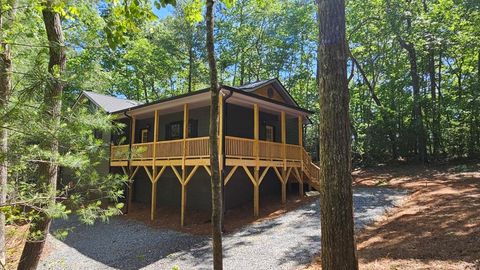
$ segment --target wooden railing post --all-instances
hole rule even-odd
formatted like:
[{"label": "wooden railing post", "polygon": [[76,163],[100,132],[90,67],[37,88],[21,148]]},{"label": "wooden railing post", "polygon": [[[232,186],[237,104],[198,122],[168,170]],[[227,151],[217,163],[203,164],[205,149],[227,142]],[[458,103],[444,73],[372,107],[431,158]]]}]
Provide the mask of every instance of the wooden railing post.
[{"label": "wooden railing post", "polygon": [[286,170],[286,116],[284,111],[282,111],[281,114],[281,131],[282,149],[283,165],[283,169]]},{"label": "wooden railing post", "polygon": [[283,180],[282,187],[282,203],[285,204],[286,202],[286,185],[288,181],[287,177],[287,173],[286,150],[286,116],[284,111],[281,111],[281,132],[282,152],[283,166],[281,175]]},{"label": "wooden railing post", "polygon": [[158,136],[158,126],[159,114],[158,110],[155,110],[154,115],[154,122],[153,129],[154,127],[153,138],[153,143],[152,164],[152,182],[151,180],[152,187],[151,208],[151,220],[153,221],[156,217],[157,185],[157,177],[156,156],[156,151]]},{"label": "wooden railing post", "polygon": [[258,104],[254,104],[254,154],[255,158],[254,177],[255,182],[254,187],[254,216],[257,217],[259,216],[259,156],[260,152],[259,147],[259,111]]},{"label": "wooden railing post", "polygon": [[[130,152],[128,158],[130,161],[129,165],[130,163],[129,172],[130,172],[128,186],[128,195],[127,212],[130,213],[131,209],[133,193],[133,176],[132,178],[133,170],[133,166],[131,165],[131,161],[133,156],[133,152],[131,147]],[[135,142],[135,138],[136,120],[134,116],[132,116],[131,121],[130,141],[132,146]]]},{"label": "wooden railing post", "polygon": [[259,111],[258,104],[254,104],[254,149],[253,153],[256,160],[256,166],[258,165],[259,155]]},{"label": "wooden railing post", "polygon": [[[298,123],[297,121],[298,129],[298,140],[300,155],[300,177],[302,180],[302,185],[303,185],[303,172],[304,168],[303,151],[303,128],[302,130],[303,124],[303,118],[302,116],[298,116]],[[301,193],[302,197],[303,195],[303,186],[302,186]],[[310,184],[309,186],[309,191],[310,189]]]},{"label": "wooden railing post", "polygon": [[188,103],[185,103],[184,106],[183,129],[183,151],[182,164],[181,187],[181,227],[185,226],[184,225],[184,220],[186,204],[186,196],[187,198],[186,189],[186,171],[185,162],[188,151],[187,146],[188,148],[187,141],[188,136],[189,116],[189,107]]},{"label": "wooden railing post", "polygon": [[185,159],[188,151],[187,150],[187,146],[186,139],[188,138],[188,134],[189,116],[189,107],[188,103],[185,103],[184,106],[183,126],[183,149],[182,166],[182,170],[186,169],[185,168]]}]

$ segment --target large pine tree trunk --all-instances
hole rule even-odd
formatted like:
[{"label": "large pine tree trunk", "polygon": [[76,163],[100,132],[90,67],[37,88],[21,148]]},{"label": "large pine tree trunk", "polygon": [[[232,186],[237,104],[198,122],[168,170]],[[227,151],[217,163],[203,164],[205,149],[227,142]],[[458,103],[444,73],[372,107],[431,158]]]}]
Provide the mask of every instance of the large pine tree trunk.
[{"label": "large pine tree trunk", "polygon": [[318,58],[319,58],[318,76],[320,104],[320,126],[319,130],[320,136],[320,183],[321,237],[321,262],[323,270],[358,269],[354,236],[351,165],[351,145],[349,110],[349,95],[347,85],[346,63],[347,55],[345,33],[345,4],[343,0],[318,0],[319,38]]},{"label": "large pine tree trunk", "polygon": [[[65,70],[66,63],[66,59],[63,33],[61,23],[60,15],[52,9],[52,0],[47,2],[42,14],[49,43],[49,59],[48,70],[51,76],[51,80],[46,86],[43,103],[45,119],[48,119],[49,129],[55,131],[59,130],[61,117],[62,95],[64,84],[62,80],[62,76]],[[32,239],[28,239],[24,247],[18,268],[24,270],[36,269],[42,252],[51,222],[51,218],[47,214],[43,214],[30,226],[30,232],[41,231],[43,237]],[[45,182],[47,186],[51,204],[55,202],[56,186],[58,174],[58,166],[55,160],[51,160],[42,164],[40,171],[40,181]],[[55,133],[43,147],[55,156],[58,152],[59,144],[58,138]]]},{"label": "large pine tree trunk", "polygon": [[[0,117],[7,113],[9,100],[11,94],[12,84],[12,62],[10,46],[3,41],[6,39],[5,33],[7,29],[11,27],[15,18],[16,6],[16,0],[9,0],[5,5],[0,7],[0,47],[1,45],[0,59]],[[8,147],[8,138],[9,136],[7,128],[0,127],[0,204],[6,204],[8,173],[8,163],[7,159]],[[6,262],[5,237],[5,217],[4,213],[0,212],[0,263],[3,267]],[[4,7],[10,8],[4,11]]]},{"label": "large pine tree trunk", "polygon": [[[0,108],[2,108],[0,115],[2,115],[7,112],[9,98],[11,90],[11,80],[12,64],[10,48],[7,44],[1,43],[2,51],[0,55]],[[8,130],[5,128],[1,128],[0,133],[0,204],[6,204],[6,194],[8,174],[7,172],[8,168],[7,156],[8,150]],[[4,266],[6,261],[5,248],[5,216],[3,212],[0,212],[0,263]]]},{"label": "large pine tree trunk", "polygon": [[211,183],[212,205],[212,231],[213,253],[213,269],[218,270],[223,269],[222,240],[222,182],[219,164],[218,142],[219,110],[219,91],[217,79],[217,71],[214,50],[214,0],[206,0],[206,28],[207,30],[206,43],[210,75],[210,89],[211,93],[210,116],[210,126],[209,130],[210,138],[210,148],[211,154],[210,158],[211,170]]}]

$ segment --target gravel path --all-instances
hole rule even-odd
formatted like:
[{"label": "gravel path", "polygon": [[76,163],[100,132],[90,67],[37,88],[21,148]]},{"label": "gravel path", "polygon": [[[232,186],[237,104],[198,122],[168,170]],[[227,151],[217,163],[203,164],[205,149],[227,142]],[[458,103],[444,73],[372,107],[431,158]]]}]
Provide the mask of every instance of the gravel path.
[{"label": "gravel path", "polygon": [[[40,269],[172,269],[175,265],[182,269],[212,269],[209,237],[192,235],[166,230],[151,228],[140,222],[115,217],[109,224],[97,224],[93,226],[78,225],[65,240],[61,241],[49,236],[48,242],[50,249],[41,262]],[[302,206],[277,218],[249,225],[223,238],[225,269],[295,269],[310,262],[313,256],[320,249],[319,201]],[[384,188],[356,188],[354,191],[355,225],[357,229],[364,226],[380,216],[388,209],[394,206],[406,195],[406,191]],[[71,222],[57,222],[56,227],[76,225]]]}]

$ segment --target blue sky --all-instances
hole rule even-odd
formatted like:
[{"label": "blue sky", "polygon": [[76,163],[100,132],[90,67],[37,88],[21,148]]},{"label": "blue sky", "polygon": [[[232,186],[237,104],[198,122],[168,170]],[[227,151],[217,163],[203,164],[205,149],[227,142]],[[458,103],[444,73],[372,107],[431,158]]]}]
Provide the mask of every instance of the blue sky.
[{"label": "blue sky", "polygon": [[167,17],[167,16],[172,14],[174,10],[173,6],[169,5],[166,7],[165,7],[158,9],[154,6],[153,8],[153,12],[155,15],[161,19]]}]

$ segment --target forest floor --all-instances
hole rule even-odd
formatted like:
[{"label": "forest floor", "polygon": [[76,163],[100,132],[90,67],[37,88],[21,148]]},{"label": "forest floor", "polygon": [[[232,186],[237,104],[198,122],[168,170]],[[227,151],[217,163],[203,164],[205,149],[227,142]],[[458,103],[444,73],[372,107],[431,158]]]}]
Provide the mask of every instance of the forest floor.
[{"label": "forest floor", "polygon": [[[354,186],[373,187],[383,186],[410,190],[410,195],[403,201],[402,205],[391,211],[380,220],[357,233],[357,244],[360,269],[393,269],[397,270],[410,269],[480,269],[480,164],[473,163],[465,165],[454,165],[433,167],[413,166],[381,167],[373,169],[359,170],[354,172]],[[320,262],[318,258],[308,269],[320,269]]]}]

